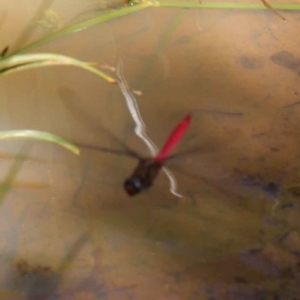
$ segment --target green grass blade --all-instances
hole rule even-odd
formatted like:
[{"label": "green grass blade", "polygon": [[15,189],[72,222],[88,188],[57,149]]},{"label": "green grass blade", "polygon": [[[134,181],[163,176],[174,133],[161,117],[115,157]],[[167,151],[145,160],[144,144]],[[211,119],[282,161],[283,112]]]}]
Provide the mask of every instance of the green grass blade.
[{"label": "green grass blade", "polygon": [[[191,8],[214,9],[250,9],[254,10],[269,9],[262,3],[212,3],[206,2],[206,3],[184,2],[161,2],[157,1],[156,0],[155,5],[159,7],[168,7]],[[275,9],[282,10],[300,10],[300,4],[276,4],[272,3],[272,7]]]},{"label": "green grass blade", "polygon": [[44,37],[26,46],[21,49],[16,51],[10,55],[25,53],[45,44],[47,44],[52,41],[75,32],[83,30],[95,25],[114,19],[133,13],[146,8],[153,5],[151,1],[145,2],[132,6],[127,7],[117,10],[115,10],[106,14],[96,17],[62,29]]},{"label": "green grass blade", "polygon": [[[103,15],[93,18],[65,28],[55,32],[32,43],[16,51],[10,55],[25,53],[45,44],[62,37],[78,31],[83,30],[95,25],[130,14],[149,7],[174,7],[185,8],[220,9],[252,9],[256,10],[265,9],[269,9],[262,3],[200,3],[202,4],[191,2],[168,2],[150,1],[146,1],[139,4],[132,6],[125,7],[121,9],[112,11]],[[280,10],[300,10],[300,4],[272,4],[272,8]]]},{"label": "green grass blade", "polygon": [[79,67],[85,70],[93,73],[99,76],[104,79],[110,83],[118,83],[115,79],[109,76],[105,73],[94,67],[89,63],[84,62],[67,56],[57,54],[45,53],[39,53],[37,54],[25,54],[10,56],[0,60],[0,75],[6,75],[15,72],[23,71],[35,68],[48,66],[61,65],[70,65],[74,66]]},{"label": "green grass blade", "polygon": [[12,130],[10,131],[0,131],[0,140],[13,139],[33,139],[45,141],[54,143],[58,145],[67,149],[77,155],[79,155],[80,150],[73,144],[60,137],[50,133],[41,131],[31,130]]}]

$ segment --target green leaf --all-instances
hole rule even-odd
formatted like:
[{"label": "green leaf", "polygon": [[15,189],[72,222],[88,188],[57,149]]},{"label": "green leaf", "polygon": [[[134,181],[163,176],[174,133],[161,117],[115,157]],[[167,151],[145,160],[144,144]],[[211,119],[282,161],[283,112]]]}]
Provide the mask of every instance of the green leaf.
[{"label": "green leaf", "polygon": [[22,54],[10,56],[1,60],[0,61],[0,75],[6,75],[11,73],[16,72],[42,67],[49,66],[61,65],[68,66],[74,66],[78,67],[95,74],[104,79],[110,83],[118,83],[115,79],[109,76],[105,73],[94,67],[89,63],[78,60],[71,57],[57,54],[47,53],[38,53],[34,54]]},{"label": "green leaf", "polygon": [[33,139],[45,141],[54,143],[58,145],[67,149],[77,155],[79,155],[80,150],[73,144],[60,137],[50,133],[41,131],[31,130],[12,130],[10,131],[0,131],[0,140],[11,139]]}]

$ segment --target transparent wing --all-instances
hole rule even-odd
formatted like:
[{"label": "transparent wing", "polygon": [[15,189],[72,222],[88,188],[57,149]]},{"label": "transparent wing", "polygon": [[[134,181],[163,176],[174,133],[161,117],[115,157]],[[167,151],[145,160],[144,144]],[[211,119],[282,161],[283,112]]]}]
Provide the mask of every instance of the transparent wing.
[{"label": "transparent wing", "polygon": [[213,190],[221,193],[225,195],[231,195],[243,199],[255,199],[260,197],[263,195],[270,199],[277,199],[281,191],[280,184],[270,179],[263,179],[262,177],[245,172],[233,167],[222,167],[218,160],[208,159],[206,155],[201,152],[201,148],[196,148],[196,149],[182,153],[175,154],[170,157],[171,161],[167,160],[167,164],[170,169],[180,173],[197,181],[201,182],[201,185],[208,186]]},{"label": "transparent wing", "polygon": [[76,94],[72,90],[65,88],[60,88],[58,92],[59,92],[62,102],[68,110],[72,113],[74,117],[90,130],[91,130],[97,135],[101,134],[101,132],[105,132],[112,140],[121,146],[125,150],[115,150],[100,146],[93,145],[89,145],[82,143],[75,143],[80,147],[91,150],[104,152],[107,153],[125,155],[139,159],[140,157],[136,152],[131,149],[111,132],[106,128],[104,126],[100,126],[82,107],[78,107],[78,103],[80,103],[80,101],[76,99]]},{"label": "transparent wing", "polygon": [[102,152],[114,155],[120,155],[127,156],[135,158],[137,158],[136,154],[127,151],[117,150],[109,148],[96,146],[79,143],[76,143],[77,146],[81,148],[83,148],[89,150]]}]

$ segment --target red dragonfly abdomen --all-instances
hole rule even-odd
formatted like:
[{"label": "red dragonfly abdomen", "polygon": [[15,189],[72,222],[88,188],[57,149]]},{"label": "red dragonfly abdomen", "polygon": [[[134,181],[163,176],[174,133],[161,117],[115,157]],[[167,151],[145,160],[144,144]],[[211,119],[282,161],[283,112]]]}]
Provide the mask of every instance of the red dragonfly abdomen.
[{"label": "red dragonfly abdomen", "polygon": [[178,143],[180,141],[187,130],[191,121],[191,114],[188,114],[181,122],[173,131],[158,154],[154,159],[156,161],[160,161],[165,160],[173,149]]},{"label": "red dragonfly abdomen", "polygon": [[124,187],[128,195],[132,196],[137,194],[147,189],[152,185],[160,170],[163,166],[164,160],[167,159],[169,154],[172,150],[177,144],[183,136],[188,128],[191,120],[191,116],[189,113],[173,131],[170,135],[159,154],[155,158],[151,159],[140,159],[138,165],[131,176],[124,182]]}]

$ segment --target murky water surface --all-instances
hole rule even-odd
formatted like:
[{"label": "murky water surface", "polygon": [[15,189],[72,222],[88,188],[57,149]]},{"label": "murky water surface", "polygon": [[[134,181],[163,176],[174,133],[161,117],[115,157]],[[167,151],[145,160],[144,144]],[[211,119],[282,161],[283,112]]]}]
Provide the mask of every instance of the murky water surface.
[{"label": "murky water surface", "polygon": [[[77,157],[55,145],[39,142],[29,142],[24,149],[24,142],[1,142],[1,177],[5,178],[13,163],[18,162],[21,166],[12,186],[5,194],[0,213],[0,290],[1,299],[141,299],[146,300],[239,299],[300,299],[299,280],[300,237],[298,224],[299,216],[299,182],[300,124],[299,97],[300,89],[299,14],[286,12],[287,23],[268,11],[246,11],[151,8],[80,31],[35,50],[65,54],[104,66],[123,65],[124,76],[131,88],[143,92],[136,99],[149,136],[160,147],[176,124],[188,113],[193,114],[192,125],[177,151],[202,148],[196,152],[170,161],[169,167],[178,181],[177,191],[185,197],[180,199],[169,192],[169,180],[162,172],[151,189],[131,199],[123,190],[123,181],[130,174],[137,163],[134,159],[85,150]],[[120,149],[112,134],[145,157],[150,156],[147,147],[134,133],[134,123],[120,89],[89,73],[73,67],[49,67],[1,77],[0,125],[2,129],[28,128],[48,131],[77,142]],[[1,47],[8,45],[15,49],[86,17],[84,13],[107,3],[88,1],[46,1],[28,5],[27,1],[18,1],[18,8],[4,0],[1,14]],[[116,73],[103,69],[114,77]],[[20,159],[19,152],[28,155]]]}]

